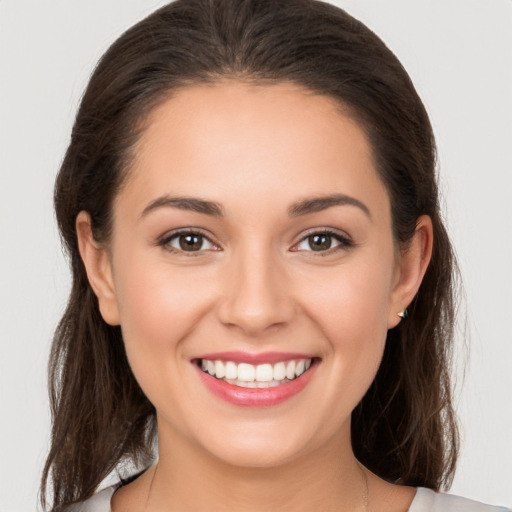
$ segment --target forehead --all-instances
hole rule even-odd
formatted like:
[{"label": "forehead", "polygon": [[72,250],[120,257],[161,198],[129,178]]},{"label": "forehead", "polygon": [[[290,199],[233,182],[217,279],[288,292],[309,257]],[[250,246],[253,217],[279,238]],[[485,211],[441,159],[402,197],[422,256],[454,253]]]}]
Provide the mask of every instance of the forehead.
[{"label": "forehead", "polygon": [[337,101],[327,96],[313,93],[290,84],[264,85],[251,85],[234,81],[181,88],[152,112],[136,148],[134,162],[128,181],[132,189],[149,201],[153,196],[164,193],[204,196],[222,202],[228,191],[233,191],[245,201],[278,199],[287,200],[284,196],[319,195],[335,192],[346,193],[357,196],[372,191],[382,195],[383,187],[375,170],[371,149],[364,132]]},{"label": "forehead", "polygon": [[[300,151],[300,142],[313,135],[321,136],[325,143],[334,142],[339,143],[340,128],[347,136],[349,131],[353,134],[361,128],[350,118],[349,109],[333,98],[287,83],[281,83],[269,85],[257,85],[231,80],[226,80],[218,83],[197,85],[180,88],[150,114],[139,143],[139,149],[147,149],[154,148],[170,135],[175,136],[181,142],[192,142],[196,144],[199,140],[212,146],[222,147],[222,143],[227,143],[225,137],[229,135],[232,148],[236,142],[243,143],[250,139],[252,144],[245,144],[245,150],[259,142],[263,143],[272,140],[276,143],[287,141],[289,146],[296,151]],[[368,149],[365,137],[361,131],[359,141]],[[236,131],[236,141],[233,135]]]}]

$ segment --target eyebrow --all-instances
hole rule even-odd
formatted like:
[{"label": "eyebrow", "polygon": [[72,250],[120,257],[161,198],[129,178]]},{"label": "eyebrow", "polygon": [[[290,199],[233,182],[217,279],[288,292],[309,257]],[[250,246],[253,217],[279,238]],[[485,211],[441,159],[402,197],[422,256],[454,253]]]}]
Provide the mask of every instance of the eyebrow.
[{"label": "eyebrow", "polygon": [[149,203],[144,209],[140,217],[143,217],[156,209],[163,207],[169,207],[181,209],[218,217],[223,217],[223,210],[220,204],[215,202],[191,197],[172,197],[167,195],[158,198]]},{"label": "eyebrow", "polygon": [[[295,203],[289,208],[288,212],[290,216],[295,217],[305,215],[322,211],[332,207],[348,205],[358,207],[372,220],[371,212],[368,207],[363,203],[357,199],[343,194],[333,194],[335,195],[307,198]],[[216,202],[190,197],[173,197],[165,195],[154,200],[145,207],[140,217],[142,218],[154,210],[163,207],[169,207],[181,209],[218,217],[224,216],[224,212],[222,206]]]},{"label": "eyebrow", "polygon": [[289,215],[294,217],[319,212],[335,206],[343,206],[347,205],[356,207],[363,211],[371,220],[372,218],[371,213],[368,207],[358,199],[342,194],[331,195],[318,197],[308,198],[295,203],[289,208]]}]

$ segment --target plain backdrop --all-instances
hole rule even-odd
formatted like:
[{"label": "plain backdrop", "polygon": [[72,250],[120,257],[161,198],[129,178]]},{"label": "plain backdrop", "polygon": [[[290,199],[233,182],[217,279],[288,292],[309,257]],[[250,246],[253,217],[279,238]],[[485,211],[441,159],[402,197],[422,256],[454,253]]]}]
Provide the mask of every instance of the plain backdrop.
[{"label": "plain backdrop", "polygon": [[[459,333],[457,406],[463,427],[463,442],[459,468],[451,492],[490,503],[512,505],[512,333],[512,22],[512,1],[506,0],[341,0],[336,3],[369,25],[399,57],[410,74],[429,111],[438,141],[443,203],[448,226],[457,251],[465,285],[467,330]],[[1,381],[0,484],[0,512],[28,512],[36,510],[39,479],[48,444],[49,414],[46,388],[46,364],[52,333],[65,305],[70,278],[59,244],[52,209],[52,185],[65,150],[78,101],[96,60],[121,32],[165,2],[153,0],[0,0],[0,209],[0,377]],[[469,361],[464,372],[465,346],[469,345]]]}]

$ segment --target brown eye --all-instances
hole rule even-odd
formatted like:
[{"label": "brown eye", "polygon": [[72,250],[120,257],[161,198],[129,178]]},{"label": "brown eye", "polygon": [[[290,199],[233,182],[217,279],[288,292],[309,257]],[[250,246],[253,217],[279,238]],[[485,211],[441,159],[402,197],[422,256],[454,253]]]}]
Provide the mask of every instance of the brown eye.
[{"label": "brown eye", "polygon": [[332,246],[332,236],[327,234],[315,234],[308,237],[307,238],[308,243],[311,250],[316,251],[324,251],[330,249]]},{"label": "brown eye", "polygon": [[178,239],[180,248],[185,251],[198,251],[202,249],[203,243],[203,236],[198,234],[188,234],[184,235],[180,235]]},{"label": "brown eye", "polygon": [[315,252],[319,253],[323,252],[330,253],[331,251],[347,249],[351,248],[354,244],[348,237],[337,233],[332,233],[328,231],[317,231],[319,232],[312,233],[304,237],[292,250],[294,251]]},{"label": "brown eye", "polygon": [[179,232],[163,239],[160,244],[165,247],[166,245],[169,250],[179,252],[199,252],[214,249],[215,245],[205,236],[197,232]]}]

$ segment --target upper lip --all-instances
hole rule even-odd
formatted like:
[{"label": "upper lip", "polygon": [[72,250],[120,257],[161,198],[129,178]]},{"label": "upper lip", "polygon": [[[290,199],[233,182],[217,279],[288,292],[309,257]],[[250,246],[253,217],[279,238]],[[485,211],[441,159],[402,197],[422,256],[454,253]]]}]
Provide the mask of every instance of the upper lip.
[{"label": "upper lip", "polygon": [[302,359],[312,359],[316,357],[314,355],[302,353],[280,352],[270,352],[252,353],[240,351],[226,351],[224,352],[219,352],[204,354],[195,357],[194,360],[203,359],[212,360],[231,361],[237,363],[247,363],[255,365],[266,363],[275,363],[283,361]]}]

